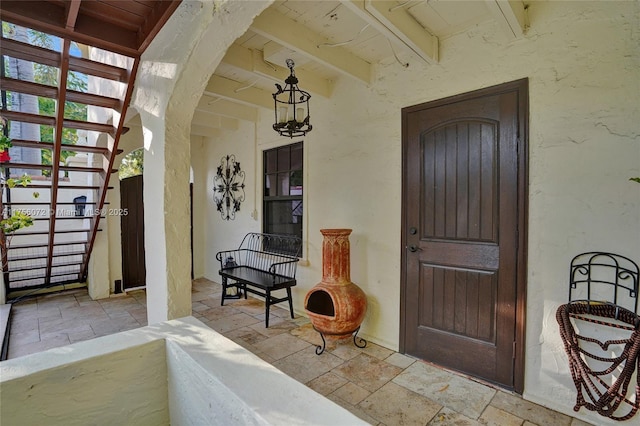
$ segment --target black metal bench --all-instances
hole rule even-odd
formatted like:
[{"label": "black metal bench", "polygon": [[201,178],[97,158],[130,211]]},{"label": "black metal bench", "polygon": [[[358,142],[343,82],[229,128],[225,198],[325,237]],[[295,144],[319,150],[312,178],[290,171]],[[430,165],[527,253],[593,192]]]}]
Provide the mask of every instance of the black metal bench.
[{"label": "black metal bench", "polygon": [[[291,291],[291,287],[296,285],[296,271],[302,245],[301,239],[295,236],[254,233],[248,233],[243,239],[238,249],[221,251],[216,254],[216,258],[220,263],[219,273],[222,278],[222,306],[226,299],[234,299],[242,297],[247,298],[247,293],[255,294],[265,298],[265,325],[268,329],[270,306],[277,303],[288,301],[291,317],[294,318]],[[286,290],[287,297],[275,298],[271,293],[277,290]],[[236,294],[230,296],[227,292],[229,288],[236,288]]]}]

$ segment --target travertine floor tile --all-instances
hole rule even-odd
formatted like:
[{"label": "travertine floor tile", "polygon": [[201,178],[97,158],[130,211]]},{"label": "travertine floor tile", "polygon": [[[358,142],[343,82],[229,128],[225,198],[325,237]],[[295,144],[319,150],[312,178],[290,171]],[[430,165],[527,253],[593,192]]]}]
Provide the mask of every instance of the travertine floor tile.
[{"label": "travertine floor tile", "polygon": [[273,365],[290,376],[302,383],[306,383],[328,372],[342,363],[342,360],[330,354],[323,354],[319,356],[315,354],[315,349],[304,341],[305,346],[300,350],[274,362]]},{"label": "travertine floor tile", "polygon": [[235,341],[241,340],[251,345],[253,345],[257,343],[267,339],[268,337],[262,334],[258,331],[254,329],[249,326],[233,330],[225,334],[225,336]]},{"label": "travertine floor tile", "polygon": [[376,391],[399,374],[403,370],[398,367],[392,365],[378,359],[365,354],[361,354],[350,360],[345,362],[341,365],[333,370],[336,374],[341,376],[371,392]]},{"label": "travertine floor tile", "polygon": [[577,418],[573,418],[571,424],[571,426],[592,426],[592,424],[578,419]]},{"label": "travertine floor tile", "polygon": [[13,318],[10,330],[11,335],[30,332],[35,331],[37,332],[39,328],[39,320],[37,316],[33,315],[25,315],[17,316],[12,312]]},{"label": "travertine floor tile", "polygon": [[307,386],[319,393],[326,396],[342,386],[348,382],[345,378],[338,376],[333,373],[329,372],[318,377],[307,383]]},{"label": "travertine floor tile", "polygon": [[353,405],[357,405],[371,394],[370,392],[351,382],[347,382],[347,383],[332,393],[347,402]]},{"label": "travertine floor tile", "polygon": [[480,417],[479,420],[482,424],[489,426],[520,426],[524,421],[523,419],[516,416],[498,408],[494,407],[490,405],[485,410]]},{"label": "travertine floor tile", "polygon": [[228,306],[220,306],[219,305],[212,307],[207,307],[207,309],[199,312],[202,316],[208,320],[212,321],[216,320],[236,314],[240,314],[241,312],[232,307]]},{"label": "travertine floor tile", "polygon": [[360,350],[366,354],[376,358],[380,360],[384,360],[395,352],[391,350],[378,345],[371,342],[367,342],[367,346]]},{"label": "travertine floor tile", "polygon": [[311,346],[306,342],[286,333],[271,337],[263,341],[256,343],[256,348],[277,360],[281,359],[287,356],[306,348],[311,350]]},{"label": "travertine floor tile", "polygon": [[67,335],[62,334],[54,338],[18,346],[14,345],[10,345],[9,349],[8,358],[15,358],[33,353],[40,352],[50,349],[63,346],[70,344],[70,341]]},{"label": "travertine floor tile", "polygon": [[399,353],[394,353],[387,358],[383,360],[388,363],[404,369],[408,367],[416,361],[416,359]]},{"label": "travertine floor tile", "polygon": [[269,327],[267,329],[264,324],[264,320],[260,317],[260,322],[249,327],[253,329],[257,332],[267,337],[272,337],[279,334],[288,333],[292,329],[296,328],[296,325],[290,321],[279,317],[270,317]]},{"label": "travertine floor tile", "polygon": [[[313,329],[313,326],[309,323],[296,327],[289,332],[294,336],[307,342],[315,346],[322,345],[322,341],[319,333]],[[295,319],[293,322],[295,323]]]},{"label": "travertine floor tile", "polygon": [[571,424],[572,418],[557,412],[548,409],[539,405],[526,401],[521,398],[499,390],[491,402],[491,405],[538,425],[548,425],[567,426]]},{"label": "travertine floor tile", "polygon": [[226,316],[215,320],[210,323],[215,330],[221,333],[227,332],[235,329],[240,328],[257,323],[260,321],[251,316],[244,313],[239,313],[230,316]]},{"label": "travertine floor tile", "polygon": [[242,299],[225,301],[225,306],[228,302],[228,304],[238,310],[252,316],[256,315],[260,315],[265,313],[265,306],[263,302],[257,299],[251,298],[246,299]]},{"label": "travertine floor tile", "polygon": [[449,426],[453,425],[458,426],[480,426],[483,424],[475,420],[467,417],[457,412],[450,409],[450,408],[445,407],[440,410],[428,424],[430,426]]},{"label": "travertine floor tile", "polygon": [[393,380],[395,383],[431,399],[472,419],[478,419],[495,394],[495,390],[487,386],[477,383],[423,362],[415,362]]},{"label": "travertine floor tile", "polygon": [[442,406],[431,400],[393,383],[389,382],[372,394],[359,404],[368,415],[385,424],[390,425],[426,425],[438,412]]},{"label": "travertine floor tile", "polygon": [[333,394],[330,394],[326,397],[344,408],[348,410],[356,416],[372,425],[377,425],[381,423],[378,420],[372,417],[359,405],[355,405],[350,404],[337,396]]},{"label": "travertine floor tile", "polygon": [[10,343],[11,347],[15,347],[20,346],[31,343],[40,342],[40,334],[36,325],[36,328],[32,330],[27,330],[20,332],[14,332],[14,330],[11,330],[10,339]]}]

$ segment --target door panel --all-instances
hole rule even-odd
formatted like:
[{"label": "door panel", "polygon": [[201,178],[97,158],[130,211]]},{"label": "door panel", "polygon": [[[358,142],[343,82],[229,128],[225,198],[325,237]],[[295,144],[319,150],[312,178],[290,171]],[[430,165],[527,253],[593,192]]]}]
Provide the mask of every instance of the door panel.
[{"label": "door panel", "polygon": [[467,95],[403,109],[403,244],[407,249],[403,256],[402,347],[408,354],[497,383],[509,388],[515,388],[515,343],[519,338],[517,323],[524,315],[518,315],[516,308],[524,305],[518,299],[518,284],[522,279],[518,273],[519,249],[519,227],[524,227],[519,179],[520,169],[518,136],[523,119],[521,85],[507,85]]},{"label": "door panel", "polygon": [[120,182],[121,202],[121,207],[122,211],[127,213],[120,216],[121,222],[122,270],[123,278],[123,289],[128,289],[146,286],[145,250],[144,243],[144,219],[143,196],[143,175],[138,175],[124,179]]}]

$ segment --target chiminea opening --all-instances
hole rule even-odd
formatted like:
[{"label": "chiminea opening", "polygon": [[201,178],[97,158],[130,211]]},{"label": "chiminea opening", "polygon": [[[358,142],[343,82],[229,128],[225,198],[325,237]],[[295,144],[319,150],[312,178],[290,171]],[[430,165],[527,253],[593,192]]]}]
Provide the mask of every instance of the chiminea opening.
[{"label": "chiminea opening", "polygon": [[330,316],[332,317],[335,316],[335,311],[333,302],[330,295],[325,291],[321,290],[317,290],[310,294],[308,298],[307,303],[306,309],[311,312],[321,315]]}]

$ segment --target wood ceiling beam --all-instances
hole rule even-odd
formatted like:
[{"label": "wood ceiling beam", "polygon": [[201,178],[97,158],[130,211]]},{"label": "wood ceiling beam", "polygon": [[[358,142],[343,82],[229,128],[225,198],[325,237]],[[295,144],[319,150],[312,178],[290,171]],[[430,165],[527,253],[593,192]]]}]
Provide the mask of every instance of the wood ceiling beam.
[{"label": "wood ceiling beam", "polygon": [[213,74],[211,77],[205,89],[205,93],[207,93],[227,99],[249,105],[256,106],[273,110],[274,104],[272,93],[255,87],[250,87],[245,83],[239,82]]},{"label": "wood ceiling beam", "polygon": [[105,49],[131,57],[139,57],[136,33],[119,28],[115,30],[98,19],[80,14],[75,23],[75,28],[71,29],[66,27],[67,19],[65,8],[53,3],[42,1],[35,2],[31,1],[1,0],[0,5],[0,19],[29,28],[81,43]]},{"label": "wood ceiling beam", "polygon": [[220,98],[215,98],[207,96],[202,96],[196,108],[198,110],[207,112],[227,117],[253,122],[257,122],[258,118],[258,108],[246,105]]},{"label": "wood ceiling beam", "polygon": [[192,120],[192,124],[205,127],[227,130],[237,130],[239,126],[238,120],[231,118],[221,116],[202,111],[196,109],[193,116]]},{"label": "wood ceiling beam", "polygon": [[[227,64],[239,69],[260,75],[282,85],[284,81],[289,75],[289,69],[266,61],[264,58],[264,52],[245,48],[236,44],[232,44],[226,53],[222,61]],[[333,82],[321,77],[315,73],[299,69],[295,69],[296,75],[302,83],[304,90],[329,98],[333,89]]]},{"label": "wood ceiling beam", "polygon": [[206,127],[198,125],[192,124],[191,127],[191,134],[196,136],[211,137],[216,137],[220,135],[220,130],[218,129]]},{"label": "wood ceiling beam", "polygon": [[66,10],[66,15],[67,15],[65,27],[66,29],[71,30],[75,29],[75,25],[77,20],[81,2],[83,0],[71,0],[71,2],[65,4]]},{"label": "wood ceiling beam", "polygon": [[251,27],[253,31],[303,55],[333,70],[367,84],[371,82],[372,65],[341,47],[333,47],[319,48],[319,46],[330,41],[325,38],[310,31],[306,26],[291,19],[271,9],[267,9],[255,18]]},{"label": "wood ceiling beam", "polygon": [[494,17],[509,36],[513,39],[518,39],[523,36],[527,25],[527,19],[525,7],[523,1],[505,0],[485,0],[488,8]]},{"label": "wood ceiling beam", "polygon": [[375,28],[379,32],[387,38],[408,48],[429,64],[434,64],[438,62],[439,52],[439,39],[427,31],[403,8],[393,8],[398,5],[396,1],[342,0],[342,4]]}]

